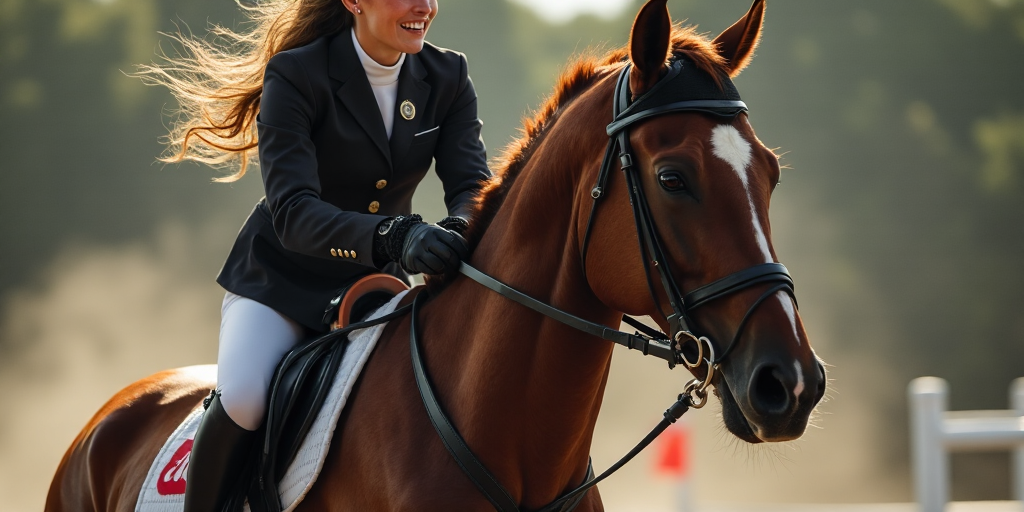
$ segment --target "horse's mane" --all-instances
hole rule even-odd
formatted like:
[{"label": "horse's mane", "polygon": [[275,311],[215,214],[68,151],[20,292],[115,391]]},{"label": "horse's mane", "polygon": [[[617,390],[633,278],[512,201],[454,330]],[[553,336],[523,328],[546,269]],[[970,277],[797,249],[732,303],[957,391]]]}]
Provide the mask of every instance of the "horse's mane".
[{"label": "horse's mane", "polygon": [[[471,251],[476,248],[501,206],[505,198],[521,172],[554,123],[569,104],[608,73],[617,72],[628,60],[628,48],[620,47],[599,56],[592,50],[587,50],[570,61],[559,78],[553,92],[531,116],[524,118],[519,138],[508,144],[496,159],[493,176],[485,182],[475,200],[473,214],[465,238]],[[698,33],[695,26],[673,26],[672,58],[687,57],[701,69],[716,78],[726,73],[726,60],[718,54],[712,41],[702,34]],[[427,283],[435,292],[448,281],[443,275],[427,278]]]}]

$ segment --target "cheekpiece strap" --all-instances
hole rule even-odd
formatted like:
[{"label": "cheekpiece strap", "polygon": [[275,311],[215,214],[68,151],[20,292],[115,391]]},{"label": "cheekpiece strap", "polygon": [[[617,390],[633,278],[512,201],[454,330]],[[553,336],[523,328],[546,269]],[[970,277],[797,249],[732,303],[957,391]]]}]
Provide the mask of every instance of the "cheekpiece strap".
[{"label": "cheekpiece strap", "polygon": [[[663,288],[668,298],[672,313],[667,316],[670,326],[670,334],[681,331],[689,331],[685,302],[667,265],[648,204],[644,195],[640,177],[633,167],[628,127],[633,121],[623,124],[613,132],[609,126],[610,143],[618,146],[622,170],[626,183],[635,222],[639,245],[649,291],[655,304],[659,303],[652,276],[646,262],[653,261]],[[620,73],[616,86],[613,104],[613,124],[628,120],[622,116],[630,117],[644,113],[630,114],[630,99],[629,82],[632,66],[627,64]],[[677,63],[670,69],[669,74],[638,100],[642,101],[680,73],[681,64]],[[605,161],[603,166],[612,167],[611,161]]]}]

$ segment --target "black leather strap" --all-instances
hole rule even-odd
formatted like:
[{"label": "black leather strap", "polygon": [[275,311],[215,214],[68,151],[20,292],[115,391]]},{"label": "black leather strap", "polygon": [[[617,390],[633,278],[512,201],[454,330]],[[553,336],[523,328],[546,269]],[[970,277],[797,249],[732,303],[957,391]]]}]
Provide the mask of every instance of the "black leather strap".
[{"label": "black leather strap", "polygon": [[[667,317],[671,333],[690,330],[686,304],[671,272],[671,266],[663,251],[654,221],[644,194],[640,178],[635,170],[623,168],[624,174],[629,187],[630,201],[633,206],[637,232],[639,236],[641,253],[644,257],[644,261],[648,261],[645,250],[649,252],[672,311]],[[649,268],[645,265],[645,271],[652,300],[656,305],[660,302],[653,286]],[[620,133],[619,140],[628,150],[628,140],[624,133]]]},{"label": "black leather strap", "polygon": [[[422,300],[426,300],[427,292],[422,292],[414,298],[412,305],[410,332],[410,348],[415,380],[430,420],[446,448],[463,471],[499,512],[520,512],[519,507],[506,490],[475,456],[444,412],[434,392],[425,368],[418,341],[418,309]],[[592,462],[588,464],[587,476],[584,483],[543,508],[538,512],[571,512],[580,502],[588,490],[613,474],[636,456],[689,409],[689,397],[680,394],[677,401],[664,412],[662,421],[626,455],[598,477],[593,477]]]},{"label": "black leather strap", "polygon": [[776,293],[782,291],[788,293],[793,299],[795,304],[795,294],[792,287],[786,283],[780,283],[764,292],[749,308],[737,327],[730,344],[724,351],[720,351],[720,355],[711,363],[716,365],[721,363],[738,345],[745,327],[755,310],[765,301]]},{"label": "black leather strap", "polygon": [[794,283],[786,267],[780,263],[767,263],[751,267],[729,275],[694,290],[687,294],[684,300],[688,309],[692,310],[718,298],[762,282],[780,282],[788,284],[790,288],[796,289]]},{"label": "black leather strap", "polygon": [[593,201],[581,243],[580,252],[582,275],[586,277],[587,258],[590,235],[595,213],[601,197],[605,194],[607,187],[607,181],[610,167],[608,163],[614,154],[615,146],[612,140],[606,147],[606,151],[602,161],[597,180],[591,192]]},{"label": "black leather strap", "polygon": [[410,347],[415,380],[430,420],[445,446],[463,471],[499,512],[520,512],[517,504],[503,487],[476,458],[463,439],[444,413],[435,395],[424,365],[417,338],[418,325],[417,320],[419,303],[427,297],[427,292],[421,292],[414,299],[412,304],[410,334]]},{"label": "black leather strap", "polygon": [[645,119],[673,112],[686,111],[697,111],[725,117],[732,117],[741,112],[749,110],[743,101],[719,100],[691,100],[677,102],[631,114],[616,119],[613,123],[609,124],[606,130],[608,135],[612,136],[630,125]]},{"label": "black leather strap", "polygon": [[[561,508],[558,509],[559,512],[572,512],[580,503],[586,495],[586,492],[576,494],[576,496],[563,502]],[[584,478],[584,485],[592,481],[594,477],[593,463],[592,458],[588,458],[588,464],[587,471]],[[546,508],[556,505],[554,502],[545,508]]]},{"label": "black leather strap", "polygon": [[664,412],[662,420],[627,454],[599,476],[588,481],[579,487],[567,493],[548,506],[542,508],[537,512],[554,512],[562,504],[569,500],[581,498],[590,489],[613,474],[636,456],[685,413],[689,410],[690,405],[689,398],[680,394],[676,402]]},{"label": "black leather strap", "polygon": [[[620,166],[626,185],[627,195],[630,201],[641,259],[644,264],[645,279],[652,302],[658,308],[658,312],[669,319],[670,329],[674,332],[680,328],[679,322],[685,323],[680,295],[674,292],[671,276],[666,276],[667,267],[661,266],[664,259],[661,254],[659,241],[651,235],[652,229],[646,213],[646,202],[642,196],[642,190],[633,161],[629,133],[623,128],[609,138],[609,145],[618,148]],[[613,116],[616,120],[630,112],[633,107],[630,103],[629,79],[632,67],[628,63],[620,73],[613,99]],[[672,313],[666,315],[661,309],[659,297],[647,262],[653,262],[669,301]],[[667,78],[677,75],[681,69],[679,65],[673,65],[670,69]],[[666,82],[662,81],[640,99],[652,93]],[[612,162],[608,160],[609,174]]]},{"label": "black leather strap", "polygon": [[463,262],[458,271],[480,284],[505,297],[526,307],[576,329],[626,347],[630,349],[640,350],[644,355],[651,355],[669,362],[673,365],[677,362],[675,353],[667,339],[652,339],[631,334],[580,318],[555,308],[514,289],[469,265]]},{"label": "black leather strap", "polygon": [[647,336],[658,339],[668,339],[668,335],[656,329],[646,325],[635,319],[626,315],[622,315],[622,321]]}]

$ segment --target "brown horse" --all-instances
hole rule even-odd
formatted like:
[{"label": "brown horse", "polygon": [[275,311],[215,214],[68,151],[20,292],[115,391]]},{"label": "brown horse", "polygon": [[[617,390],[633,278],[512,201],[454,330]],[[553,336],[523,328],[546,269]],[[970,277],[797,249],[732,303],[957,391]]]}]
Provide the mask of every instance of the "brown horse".
[{"label": "brown horse", "polygon": [[[509,285],[574,315],[607,325],[617,325],[621,314],[649,315],[666,330],[667,295],[655,284],[660,305],[649,292],[624,178],[613,172],[593,220],[585,271],[580,249],[593,202],[591,195],[606,143],[616,77],[626,64],[632,64],[629,86],[637,98],[667,73],[669,60],[682,55],[709,73],[735,76],[747,64],[759,40],[765,2],[757,0],[747,15],[712,42],[687,29],[672,28],[665,0],[649,0],[635,20],[629,47],[596,59],[580,59],[564,74],[554,94],[503,157],[503,163],[483,194],[468,238],[474,250],[470,263]],[[523,509],[539,509],[584,480],[594,430],[610,366],[613,346],[520,306],[461,276],[431,283],[431,298],[419,315],[423,353],[439,399],[472,450]],[[634,158],[669,265],[683,290],[691,290],[742,269],[774,261],[767,207],[781,171],[776,156],[758,141],[744,113],[727,119],[696,112],[680,112],[646,119],[630,129]],[[408,316],[387,326],[343,414],[322,473],[299,510],[372,511],[494,510],[448,454],[426,415],[412,375]],[[127,387],[102,408],[74,442],[59,466],[48,496],[47,511],[132,511],[149,465],[171,431],[197,405],[215,383],[186,369],[161,373]],[[713,380],[728,430],[749,443],[799,438],[825,387],[823,368],[812,351],[790,295],[773,293],[751,315],[736,346]],[[703,306],[693,316],[696,329],[721,345],[731,340],[751,306],[771,286],[759,284]],[[578,511],[603,510],[596,488],[586,495]]]}]

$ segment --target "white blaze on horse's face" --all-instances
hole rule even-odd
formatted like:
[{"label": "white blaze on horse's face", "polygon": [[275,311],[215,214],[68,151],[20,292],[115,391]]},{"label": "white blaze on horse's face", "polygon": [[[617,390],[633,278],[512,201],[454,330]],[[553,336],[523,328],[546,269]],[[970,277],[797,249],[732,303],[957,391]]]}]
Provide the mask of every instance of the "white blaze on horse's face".
[{"label": "white blaze on horse's face", "polygon": [[[752,146],[735,127],[727,124],[716,126],[712,131],[711,142],[713,154],[728,163],[740,179],[744,187],[750,209],[752,224],[757,243],[767,264],[773,261],[761,223],[754,205],[749,183],[749,170],[752,159]],[[790,321],[793,331],[794,338],[799,346],[800,338],[797,329],[794,304],[790,295],[780,291],[777,295]],[[794,390],[795,396],[799,397],[804,389],[803,373],[798,362],[794,362],[798,378],[798,382]]]},{"label": "white blaze on horse's face", "polygon": [[712,130],[711,142],[713,154],[728,163],[738,176],[743,184],[747,197],[752,219],[752,223],[757,243],[764,257],[764,262],[769,264],[773,261],[766,238],[756,211],[749,185],[748,171],[752,158],[752,148],[750,143],[746,141],[737,129],[730,125],[719,125]]}]

